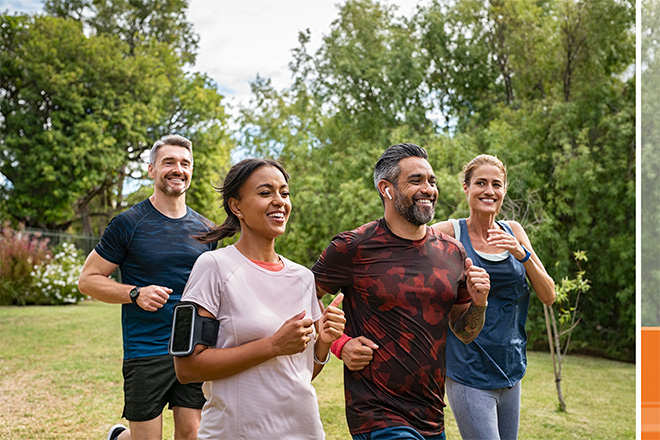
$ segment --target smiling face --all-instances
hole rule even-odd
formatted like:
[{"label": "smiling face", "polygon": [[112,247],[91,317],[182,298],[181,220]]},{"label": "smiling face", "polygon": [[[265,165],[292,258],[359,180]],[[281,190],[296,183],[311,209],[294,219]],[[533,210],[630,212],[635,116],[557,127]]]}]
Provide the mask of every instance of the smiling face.
[{"label": "smiling face", "polygon": [[396,212],[410,223],[416,226],[420,226],[426,224],[432,220],[435,213],[435,209],[438,193],[436,185],[436,179],[431,166],[427,160],[419,157],[408,157],[399,161],[399,176],[393,192],[394,205]]},{"label": "smiling face", "polygon": [[501,207],[506,193],[505,182],[505,177],[501,170],[496,166],[487,164],[480,166],[474,170],[470,178],[469,184],[463,184],[465,194],[467,195],[468,201],[471,211],[492,214],[498,214]]},{"label": "smiling face", "polygon": [[190,185],[193,169],[192,160],[192,156],[189,150],[183,147],[168,145],[164,145],[159,148],[157,156],[153,164],[149,164],[148,169],[148,174],[154,181],[156,191],[161,191],[165,196],[177,197],[182,195],[186,192]]},{"label": "smiling face", "polygon": [[240,220],[242,237],[253,234],[266,239],[273,239],[285,233],[287,223],[292,207],[289,195],[289,189],[286,179],[280,170],[273,166],[265,165],[255,170],[242,186],[239,192],[240,198],[231,198],[229,202],[232,211]]}]

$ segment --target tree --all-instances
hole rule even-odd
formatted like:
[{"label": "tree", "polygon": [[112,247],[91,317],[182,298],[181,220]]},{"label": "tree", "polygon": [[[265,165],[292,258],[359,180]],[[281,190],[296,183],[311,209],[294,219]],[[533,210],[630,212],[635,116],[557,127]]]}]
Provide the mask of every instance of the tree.
[{"label": "tree", "polygon": [[[124,60],[122,43],[104,36],[85,38],[78,23],[50,17],[22,16],[2,16],[2,73],[0,77],[1,153],[0,171],[8,180],[4,187],[11,216],[29,226],[57,229],[66,228],[87,203],[87,199],[101,188],[114,185],[122,178],[121,167],[129,153],[116,148],[117,139],[136,139],[136,133],[144,132],[158,119],[156,111],[163,97],[157,93],[165,68],[156,58],[141,54],[128,60]],[[155,72],[150,76],[141,75],[144,70]]]},{"label": "tree", "polygon": [[[586,299],[584,325],[576,331],[576,345],[631,360],[634,355],[634,218],[635,145],[634,122],[635,107],[634,80],[625,74],[634,63],[634,6],[632,2],[602,1],[597,4],[570,0],[539,2],[481,2],[466,0],[451,4],[435,2],[418,15],[431,90],[436,87],[446,112],[456,120],[456,132],[470,135],[476,150],[497,155],[508,164],[511,181],[507,198],[512,202],[507,208],[531,205],[530,223],[520,220],[530,231],[542,260],[549,263],[560,262],[552,274],[557,280],[567,275],[573,249],[581,247],[591,255],[587,270],[594,275],[593,292],[617,292],[613,295],[593,295]],[[540,305],[533,301],[530,315],[532,343],[543,334]]]},{"label": "tree", "polygon": [[[577,314],[580,296],[590,290],[590,281],[584,277],[585,273],[581,268],[580,261],[587,261],[586,253],[579,251],[573,253],[579,270],[574,278],[564,277],[556,286],[556,300],[554,305],[543,305],[550,353],[552,358],[559,404],[559,409],[566,412],[566,407],[561,386],[562,374],[562,361],[568,352],[572,333],[580,321]],[[559,307],[559,318],[554,314],[554,307]],[[571,297],[572,292],[576,294]]]},{"label": "tree", "polygon": [[301,33],[291,66],[294,79],[291,87],[280,92],[273,89],[268,80],[259,79],[252,84],[254,98],[249,106],[241,112],[242,142],[251,153],[276,156],[292,175],[291,188],[294,207],[288,232],[278,245],[279,251],[305,264],[313,263],[332,236],[342,229],[351,229],[382,214],[382,208],[373,185],[373,165],[384,148],[413,132],[423,135],[433,129],[433,124],[428,122],[420,100],[421,74],[415,60],[408,30],[393,14],[393,10],[371,1],[349,1],[344,6],[316,55],[307,53],[308,33]]},{"label": "tree", "polygon": [[137,48],[149,41],[160,42],[173,49],[180,59],[190,64],[194,64],[199,38],[193,31],[192,26],[186,19],[187,0],[45,0],[43,9],[50,15],[62,18],[68,18],[81,22],[92,34],[101,35],[114,35],[126,43],[129,55],[134,55]]},{"label": "tree", "polygon": [[[4,17],[8,24],[3,28],[4,66],[2,103],[5,139],[0,169],[8,180],[4,186],[4,196],[11,205],[20,209],[10,211],[14,218],[28,225],[59,229],[77,225],[86,233],[100,232],[114,214],[125,208],[125,184],[141,183],[146,175],[143,155],[158,137],[175,132],[189,136],[196,146],[197,166],[190,203],[193,208],[203,211],[209,209],[215,194],[208,182],[218,180],[216,164],[227,164],[233,143],[229,139],[222,99],[212,81],[204,74],[186,73],[185,64],[194,61],[197,39],[185,17],[186,2],[174,1],[144,2],[46,1],[46,11],[59,17]],[[59,180],[61,190],[51,191],[54,180]],[[75,158],[74,167],[63,166]],[[33,154],[40,148],[43,156]],[[50,163],[42,162],[52,155]],[[40,173],[47,177],[34,179]]]}]

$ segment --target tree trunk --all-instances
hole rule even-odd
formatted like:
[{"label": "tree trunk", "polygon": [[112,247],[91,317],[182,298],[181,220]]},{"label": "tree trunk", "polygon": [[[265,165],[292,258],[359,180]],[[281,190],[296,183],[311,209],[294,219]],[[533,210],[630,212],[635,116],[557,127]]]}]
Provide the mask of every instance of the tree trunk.
[{"label": "tree trunk", "polygon": [[561,386],[561,369],[562,357],[558,332],[557,330],[556,321],[552,307],[544,304],[544,311],[550,351],[553,363],[554,372],[555,376],[555,380],[560,408],[562,412],[566,412],[566,406],[563,397]]}]

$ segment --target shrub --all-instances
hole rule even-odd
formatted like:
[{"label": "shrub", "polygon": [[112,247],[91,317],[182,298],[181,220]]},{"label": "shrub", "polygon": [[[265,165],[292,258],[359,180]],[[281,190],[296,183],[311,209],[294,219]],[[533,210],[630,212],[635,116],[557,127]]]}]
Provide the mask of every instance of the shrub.
[{"label": "shrub", "polygon": [[48,263],[37,266],[31,274],[33,282],[29,297],[25,301],[33,304],[51,305],[76,303],[88,297],[79,292],[77,285],[83,263],[81,252],[71,243],[65,242],[55,248],[55,252],[52,258]]},{"label": "shrub", "polygon": [[16,230],[10,227],[8,223],[3,223],[0,233],[0,305],[26,305],[25,294],[30,291],[33,282],[32,273],[35,266],[40,266],[49,260],[51,253],[47,247],[48,240],[40,238],[39,234],[26,234],[22,229]]},{"label": "shrub", "polygon": [[28,234],[21,228],[14,230],[6,222],[2,227],[0,235],[0,305],[54,305],[75,303],[87,297],[78,291],[77,283],[83,263],[83,257],[78,249],[71,243],[64,243],[55,247],[52,251],[48,249],[48,239],[42,239],[39,234]]}]

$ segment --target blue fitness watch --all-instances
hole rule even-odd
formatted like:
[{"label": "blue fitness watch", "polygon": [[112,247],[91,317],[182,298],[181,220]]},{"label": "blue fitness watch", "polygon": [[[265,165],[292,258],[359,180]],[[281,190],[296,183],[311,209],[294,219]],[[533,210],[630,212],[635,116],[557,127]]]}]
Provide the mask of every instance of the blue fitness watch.
[{"label": "blue fitness watch", "polygon": [[520,260],[518,260],[519,262],[524,263],[529,260],[530,256],[531,258],[531,253],[525,246],[521,244],[522,249],[524,250],[526,254],[524,258]]}]

